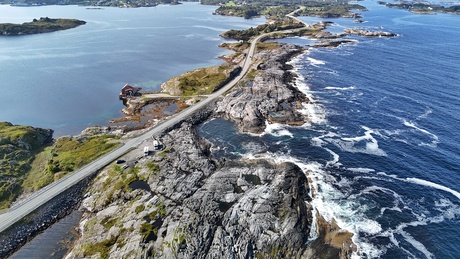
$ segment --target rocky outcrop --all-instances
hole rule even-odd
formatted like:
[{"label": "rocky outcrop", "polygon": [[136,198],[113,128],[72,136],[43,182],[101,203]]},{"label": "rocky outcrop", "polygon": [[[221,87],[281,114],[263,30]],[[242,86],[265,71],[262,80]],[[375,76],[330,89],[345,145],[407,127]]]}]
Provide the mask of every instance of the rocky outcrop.
[{"label": "rocky outcrop", "polygon": [[344,40],[346,39],[338,40],[332,40],[326,39],[324,40],[320,40],[315,42],[315,44],[311,47],[318,48],[333,48],[338,47],[343,44],[355,44],[359,42],[355,40]]},{"label": "rocky outcrop", "polygon": [[315,216],[316,220],[316,232],[317,238],[311,242],[303,256],[309,258],[339,258],[341,259],[350,258],[353,252],[355,252],[357,248],[353,243],[351,239],[353,234],[340,228],[337,224],[333,218],[331,222],[326,221],[317,211]]},{"label": "rocky outcrop", "polygon": [[346,29],[345,30],[345,34],[349,35],[353,35],[365,37],[394,37],[399,36],[396,34],[384,31],[373,31],[356,28],[348,28]]},{"label": "rocky outcrop", "polygon": [[[74,258],[110,255],[111,258],[140,258],[144,257],[167,258],[201,258],[210,257],[239,258],[259,256],[268,257],[298,257],[305,251],[311,224],[311,209],[307,204],[309,188],[305,174],[295,165],[290,163],[274,164],[265,160],[233,161],[215,161],[208,156],[208,143],[196,135],[190,124],[185,123],[178,129],[172,131],[161,139],[166,149],[149,158],[140,159],[137,170],[115,172],[109,169],[99,175],[83,203],[87,211],[87,217],[81,224],[82,237],[67,258]],[[136,179],[145,185],[140,189],[128,184]]]},{"label": "rocky outcrop", "polygon": [[256,65],[251,73],[255,75],[254,80],[248,80],[245,84],[235,88],[218,103],[216,113],[225,117],[235,122],[243,132],[261,133],[265,128],[265,122],[276,123],[280,123],[292,125],[301,125],[305,123],[307,119],[297,110],[302,107],[302,103],[308,101],[307,97],[301,92],[293,86],[293,80],[296,75],[289,70],[293,68],[285,63],[289,60],[304,51],[303,47],[287,44],[283,44],[278,48],[271,50],[262,51],[255,55]]},{"label": "rocky outcrop", "polygon": [[[66,258],[276,258],[337,258],[350,255],[351,234],[342,235],[337,225],[321,222],[316,215],[317,237],[313,243],[310,239],[313,220],[307,176],[297,165],[288,162],[278,163],[265,159],[215,160],[210,151],[210,143],[195,133],[194,125],[213,116],[224,116],[235,121],[243,131],[260,132],[265,126],[265,121],[293,124],[302,124],[306,119],[295,109],[308,99],[291,84],[294,76],[285,62],[304,49],[291,45],[282,45],[279,49],[260,51],[255,58],[257,62],[252,73],[254,77],[228,94],[220,100],[197,112],[186,121],[170,128],[158,139],[164,148],[150,156],[137,158],[132,169],[124,169],[117,165],[110,166],[98,175],[83,202],[86,214],[80,225],[81,237]],[[335,233],[345,239],[334,238]]]}]

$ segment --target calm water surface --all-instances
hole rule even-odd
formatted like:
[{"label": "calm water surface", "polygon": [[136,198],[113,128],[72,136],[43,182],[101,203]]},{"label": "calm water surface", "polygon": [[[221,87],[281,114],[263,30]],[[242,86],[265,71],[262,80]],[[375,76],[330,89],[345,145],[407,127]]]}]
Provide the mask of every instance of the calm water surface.
[{"label": "calm water surface", "polygon": [[0,5],[0,22],[21,23],[42,17],[59,18],[73,18],[83,20],[88,24],[73,29],[44,34],[15,37],[0,37],[0,87],[3,93],[0,97],[0,121],[9,121],[13,123],[49,128],[56,130],[55,136],[78,133],[89,125],[106,125],[109,119],[120,117],[122,105],[118,100],[118,93],[124,84],[129,83],[147,90],[158,90],[161,83],[184,72],[194,69],[224,63],[217,57],[230,52],[217,46],[225,41],[217,35],[229,29],[244,29],[263,23],[265,19],[245,20],[241,18],[212,15],[216,7],[210,6],[203,6],[197,3],[186,3],[178,6],[162,5],[150,8],[105,8],[101,10],[88,9],[78,6],[15,7]]}]

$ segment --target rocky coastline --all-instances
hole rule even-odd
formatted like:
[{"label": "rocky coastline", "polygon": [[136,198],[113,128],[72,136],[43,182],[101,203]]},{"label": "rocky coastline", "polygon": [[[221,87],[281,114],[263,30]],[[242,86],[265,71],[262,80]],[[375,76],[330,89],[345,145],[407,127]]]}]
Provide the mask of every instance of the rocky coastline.
[{"label": "rocky coastline", "polygon": [[[115,165],[110,165],[97,176],[86,194],[81,208],[85,213],[78,229],[81,235],[66,258],[97,257],[121,258],[126,257],[144,258],[149,257],[169,258],[174,257],[251,257],[261,258],[284,257],[307,258],[349,258],[356,248],[352,241],[353,234],[340,229],[334,222],[326,222],[309,204],[311,190],[308,183],[308,172],[304,172],[294,164],[289,162],[278,164],[268,159],[257,159],[238,161],[213,157],[209,142],[198,135],[195,130],[197,125],[216,116],[233,121],[240,131],[258,134],[264,132],[267,122],[298,126],[308,122],[308,115],[301,109],[311,100],[295,87],[296,76],[288,62],[306,51],[304,47],[288,44],[269,43],[277,46],[265,45],[254,55],[252,67],[245,79],[219,99],[196,113],[187,120],[168,129],[159,139],[164,148],[151,156],[136,159],[128,169]],[[21,223],[16,227],[21,236],[12,238],[10,230],[0,241],[7,242],[3,254],[8,255],[27,240],[76,208],[82,199],[81,191],[70,205],[59,209],[52,207],[48,216],[31,221],[28,227],[32,232],[27,232]],[[332,34],[322,31],[331,23],[323,22],[315,25],[321,27],[321,31],[310,37],[320,39],[314,47],[333,47],[356,40],[338,39],[351,34],[367,37],[392,37],[397,35],[392,34],[349,29],[342,34]],[[161,100],[157,95],[156,101],[138,98],[128,105],[124,113],[132,120],[142,120],[143,108]],[[125,132],[139,127],[120,126],[85,129],[82,135],[107,134],[115,132],[128,138],[143,131]],[[242,48],[237,53],[222,58],[229,64],[237,66],[241,63],[245,54]],[[141,128],[151,126],[165,115],[150,119]],[[166,105],[182,100],[166,98]],[[312,234],[313,225],[316,232]]]},{"label": "rocky coastline", "polygon": [[[96,257],[101,258],[202,258],[206,257],[243,258],[305,258],[327,255],[321,258],[349,258],[353,250],[352,234],[339,229],[333,222],[320,221],[309,203],[311,191],[308,182],[308,172],[304,172],[296,165],[289,162],[279,163],[266,159],[231,160],[225,158],[217,159],[213,157],[209,142],[197,134],[196,125],[214,117],[223,117],[234,121],[241,131],[259,133],[265,129],[265,121],[299,126],[308,121],[308,117],[298,111],[309,99],[292,84],[295,77],[286,62],[306,50],[298,46],[282,44],[275,49],[259,51],[254,58],[253,72],[255,78],[246,80],[215,103],[198,112],[188,120],[167,131],[158,138],[164,148],[149,156],[138,158],[134,167],[122,170],[116,165],[109,166],[98,174],[81,204],[85,213],[79,227],[81,235],[66,258]],[[316,224],[317,238],[312,240],[310,234],[313,224]]]},{"label": "rocky coastline", "polygon": [[305,51],[302,46],[284,44],[272,50],[263,50],[254,55],[255,63],[254,61],[253,68],[256,74],[254,80],[245,82],[234,88],[217,104],[216,111],[217,116],[221,116],[235,122],[242,132],[259,133],[264,132],[266,120],[270,123],[280,123],[290,125],[303,125],[308,119],[298,110],[302,109],[302,104],[309,101],[305,95],[292,85],[296,76],[291,70],[293,67],[287,64],[289,60]]}]

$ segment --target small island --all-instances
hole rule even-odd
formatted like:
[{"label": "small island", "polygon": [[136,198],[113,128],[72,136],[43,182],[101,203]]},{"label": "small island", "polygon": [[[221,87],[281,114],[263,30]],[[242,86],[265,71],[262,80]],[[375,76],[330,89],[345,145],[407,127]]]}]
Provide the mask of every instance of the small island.
[{"label": "small island", "polygon": [[433,4],[421,2],[407,2],[405,1],[397,4],[393,3],[390,3],[382,1],[378,1],[377,3],[381,5],[384,5],[390,8],[395,8],[404,9],[417,14],[432,14],[439,13],[456,14],[460,14],[460,5],[457,5],[445,6]]},{"label": "small island", "polygon": [[43,17],[39,19],[35,19],[31,22],[27,22],[20,24],[4,23],[0,24],[0,35],[5,36],[11,36],[24,35],[44,33],[57,31],[69,29],[77,27],[86,23],[85,21],[74,19],[54,19],[46,17],[44,19]]}]

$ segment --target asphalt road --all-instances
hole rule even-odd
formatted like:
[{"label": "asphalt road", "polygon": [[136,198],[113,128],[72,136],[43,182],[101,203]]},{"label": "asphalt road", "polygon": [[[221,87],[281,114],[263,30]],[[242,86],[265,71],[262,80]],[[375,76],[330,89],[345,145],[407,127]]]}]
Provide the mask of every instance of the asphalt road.
[{"label": "asphalt road", "polygon": [[41,206],[80,181],[111,163],[128,152],[138,147],[141,143],[162,132],[166,129],[172,126],[190,116],[196,111],[200,109],[227,91],[240,81],[247,72],[252,62],[252,57],[254,54],[256,43],[264,36],[262,35],[252,40],[250,48],[248,52],[240,74],[230,82],[218,91],[212,94],[207,98],[188,108],[164,121],[138,137],[128,140],[123,146],[103,156],[70,174],[51,184],[41,189],[12,207],[7,211],[0,215],[0,233],[12,225]]}]

